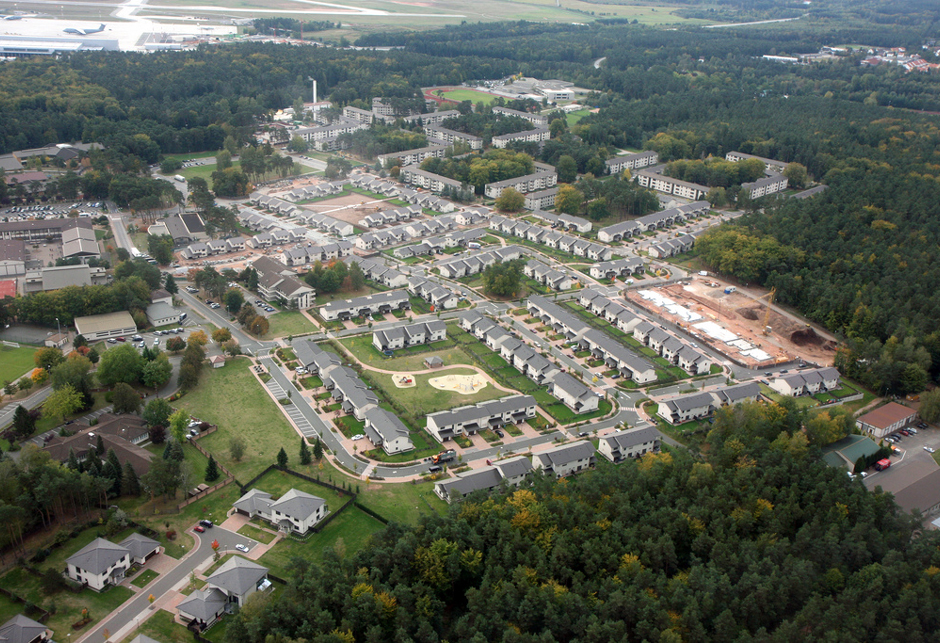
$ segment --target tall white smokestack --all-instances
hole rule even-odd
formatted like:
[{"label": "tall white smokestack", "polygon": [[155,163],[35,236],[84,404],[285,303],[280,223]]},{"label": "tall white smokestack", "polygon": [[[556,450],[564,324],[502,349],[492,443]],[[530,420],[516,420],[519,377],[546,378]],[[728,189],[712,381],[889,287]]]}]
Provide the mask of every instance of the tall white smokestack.
[{"label": "tall white smokestack", "polygon": [[313,79],[312,83],[313,89],[313,103],[317,103],[317,81]]}]

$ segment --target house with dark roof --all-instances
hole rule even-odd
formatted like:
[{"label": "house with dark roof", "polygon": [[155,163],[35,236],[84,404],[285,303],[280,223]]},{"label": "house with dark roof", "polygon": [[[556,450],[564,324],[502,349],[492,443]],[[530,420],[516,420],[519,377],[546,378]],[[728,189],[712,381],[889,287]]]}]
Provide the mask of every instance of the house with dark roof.
[{"label": "house with dark roof", "polygon": [[430,322],[424,322],[382,330],[373,331],[373,344],[378,351],[392,350],[414,346],[434,343],[446,339],[446,324],[438,319]]},{"label": "house with dark roof", "polygon": [[556,374],[548,387],[548,392],[561,401],[573,411],[579,414],[591,413],[598,410],[600,398],[597,394],[579,380],[567,373]]},{"label": "house with dark roof", "polygon": [[329,511],[324,499],[296,489],[291,489],[278,499],[274,499],[271,494],[257,489],[252,489],[233,504],[235,512],[254,518],[259,517],[269,522],[280,530],[288,533],[305,534],[325,517]]},{"label": "house with dark roof", "polygon": [[469,406],[460,407],[427,415],[427,428],[429,433],[442,443],[459,435],[472,435],[484,429],[498,428],[510,423],[518,424],[535,417],[536,401],[531,395],[514,395]]},{"label": "house with dark roof", "polygon": [[448,504],[461,500],[466,496],[477,491],[489,491],[504,485],[508,487],[517,487],[532,470],[532,465],[529,459],[523,456],[518,456],[495,462],[482,468],[459,474],[454,478],[435,483],[435,493]]},{"label": "house with dark roof", "polygon": [[220,619],[229,604],[228,596],[220,590],[215,588],[196,589],[176,606],[180,617],[188,626],[203,630],[212,625]]},{"label": "house with dark roof", "polygon": [[770,381],[769,386],[776,391],[784,395],[791,396],[812,395],[824,391],[833,390],[839,387],[840,376],[838,370],[832,366],[822,368],[802,370],[775,378]]},{"label": "house with dark roof", "polygon": [[542,452],[534,453],[532,461],[534,469],[543,471],[547,475],[551,475],[557,478],[565,477],[589,469],[595,465],[595,449],[592,443],[587,441],[579,441],[561,445]]},{"label": "house with dark roof", "polygon": [[755,402],[761,397],[760,385],[756,382],[747,382],[739,385],[723,387],[712,391],[692,393],[664,401],[659,403],[658,414],[673,425],[680,424],[688,421],[707,417],[720,407],[746,402]]},{"label": "house with dark roof", "polygon": [[826,446],[822,448],[824,462],[828,465],[836,468],[841,467],[853,472],[856,462],[861,458],[866,458],[878,452],[880,448],[872,439],[866,436],[853,434]]},{"label": "house with dark roof", "polygon": [[376,447],[380,447],[389,455],[405,452],[415,448],[410,436],[410,431],[397,416],[379,407],[372,407],[365,412],[364,432],[366,436]]},{"label": "house with dark roof", "polygon": [[8,620],[0,626],[0,640],[4,643],[42,643],[51,642],[52,631],[44,625],[21,614],[19,614]]},{"label": "house with dark roof", "polygon": [[301,309],[306,309],[313,305],[315,290],[299,279],[294,271],[284,264],[272,258],[264,256],[255,260],[252,267],[258,272],[258,291],[266,300],[271,301],[282,299],[292,306]]},{"label": "house with dark roof", "polygon": [[[206,588],[220,590],[227,596],[229,602],[242,607],[246,599],[257,591],[264,591],[272,587],[267,578],[268,569],[252,561],[235,555],[227,561],[207,579]],[[277,503],[294,501],[284,499],[292,492],[288,492]]]},{"label": "house with dark roof", "polygon": [[628,459],[641,457],[647,453],[654,453],[659,451],[661,446],[661,435],[655,427],[647,427],[638,429],[620,431],[600,437],[597,452],[616,464]]},{"label": "house with dark roof", "polygon": [[124,579],[126,571],[131,566],[130,553],[125,547],[118,545],[99,537],[71,556],[66,560],[68,577],[97,591],[101,591],[108,585],[117,585]]},{"label": "house with dark roof", "polygon": [[119,543],[119,546],[127,550],[132,564],[144,564],[154,556],[162,552],[163,548],[158,541],[149,538],[135,532]]}]

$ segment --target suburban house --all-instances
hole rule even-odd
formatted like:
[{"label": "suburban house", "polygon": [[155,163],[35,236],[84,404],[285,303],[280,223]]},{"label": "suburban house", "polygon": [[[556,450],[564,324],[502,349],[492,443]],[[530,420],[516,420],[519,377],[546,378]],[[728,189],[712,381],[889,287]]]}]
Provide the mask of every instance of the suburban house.
[{"label": "suburban house", "polygon": [[684,234],[672,239],[668,239],[659,243],[651,244],[648,249],[649,256],[662,259],[671,257],[680,254],[691,251],[694,246],[696,239],[695,235]]},{"label": "suburban house", "polygon": [[71,579],[100,592],[107,586],[119,584],[132,564],[145,561],[163,549],[157,541],[134,534],[135,537],[128,538],[119,545],[99,537],[81,549],[66,560],[67,574]]},{"label": "suburban house", "polygon": [[107,413],[100,416],[95,426],[79,423],[70,427],[77,432],[67,438],[55,435],[44,444],[43,449],[54,460],[65,463],[69,460],[71,452],[80,463],[91,457],[101,459],[97,454],[96,447],[100,437],[105,450],[114,450],[122,466],[129,462],[139,477],[146,474],[149,469],[153,454],[141,446],[149,440],[149,431],[145,423],[139,416],[131,414],[114,415]]},{"label": "suburban house", "polygon": [[556,374],[548,387],[548,392],[561,401],[574,412],[580,414],[590,413],[598,410],[600,398],[591,389],[576,378],[567,373]]},{"label": "suburban house", "polygon": [[659,452],[661,444],[661,435],[655,427],[648,427],[637,429],[621,431],[600,437],[597,451],[612,462],[616,464],[628,459],[641,457],[647,453]]},{"label": "suburban house", "polygon": [[523,456],[517,456],[504,460],[498,461],[490,465],[459,474],[454,478],[435,483],[435,493],[448,504],[461,500],[466,496],[476,491],[489,491],[504,484],[508,487],[518,486],[532,470],[532,464],[529,459]]},{"label": "suburban house", "polygon": [[269,493],[256,489],[251,489],[233,504],[234,512],[253,518],[257,517],[265,520],[283,532],[305,534],[328,514],[327,504],[323,499],[296,489],[291,489],[275,500]]},{"label": "suburban house", "polygon": [[324,350],[317,344],[309,340],[303,339],[295,339],[292,345],[299,363],[302,366],[314,375],[322,375],[328,372],[342,363],[338,355],[334,353]]},{"label": "suburban house", "polygon": [[608,279],[619,278],[624,279],[634,275],[642,274],[646,269],[646,265],[642,258],[638,257],[634,257],[596,263],[590,267],[590,275],[596,279]]},{"label": "suburban house", "polygon": [[227,561],[207,579],[207,585],[201,590],[196,590],[177,605],[178,614],[188,625],[204,629],[216,622],[225,612],[236,606],[243,606],[246,599],[257,591],[268,591],[272,586],[267,577],[268,569],[256,563],[235,555]]},{"label": "suburban house", "polygon": [[569,290],[577,283],[577,280],[569,274],[563,271],[554,269],[535,259],[530,259],[523,268],[524,274],[538,283],[556,291]]},{"label": "suburban house", "polygon": [[594,466],[595,462],[595,449],[592,443],[587,441],[580,441],[558,446],[545,451],[533,454],[533,466],[535,470],[541,470],[547,475],[552,475],[556,478],[560,478],[586,470]]},{"label": "suburban house", "polygon": [[759,383],[755,382],[748,382],[742,384],[720,388],[709,392],[698,392],[677,397],[659,404],[658,414],[671,424],[676,425],[689,421],[706,417],[722,406],[732,405],[748,401],[757,401],[761,395]]},{"label": "suburban house", "polygon": [[408,282],[408,291],[432,304],[434,310],[444,310],[456,308],[458,306],[460,298],[454,293],[443,286],[422,277],[412,276]]},{"label": "suburban house", "polygon": [[294,271],[284,264],[270,257],[263,256],[256,259],[252,266],[258,273],[258,291],[265,300],[272,301],[283,299],[289,306],[304,309],[312,307],[315,296],[315,290],[299,279]]},{"label": "suburban house", "polygon": [[331,392],[332,399],[339,401],[344,412],[353,414],[357,420],[364,421],[366,412],[379,404],[379,397],[361,380],[356,372],[345,366],[339,366],[331,369],[327,372],[321,372],[320,376],[326,389]]},{"label": "suburban house", "polygon": [[912,423],[916,416],[916,411],[895,402],[891,402],[873,410],[858,418],[856,422],[859,429],[879,440],[892,433]]},{"label": "suburban house", "polygon": [[784,395],[791,396],[811,395],[823,391],[836,390],[839,386],[840,376],[838,370],[832,366],[823,368],[804,370],[777,377],[770,381],[769,386],[776,391]]},{"label": "suburban house", "polygon": [[707,213],[710,207],[709,201],[698,200],[689,203],[639,217],[635,219],[621,222],[602,228],[598,232],[598,239],[603,242],[617,242],[640,234],[676,224],[680,224],[694,217]]},{"label": "suburban house", "polygon": [[53,632],[44,625],[19,613],[1,625],[0,626],[0,640],[4,643],[42,643],[51,642]]},{"label": "suburban house", "polygon": [[536,401],[531,395],[514,395],[473,405],[456,408],[427,415],[427,428],[429,433],[442,443],[458,435],[473,435],[482,430],[498,428],[508,424],[518,424],[535,417]]},{"label": "suburban house", "polygon": [[397,416],[379,407],[372,407],[365,412],[364,432],[366,436],[376,447],[381,447],[389,455],[405,452],[414,449],[414,445],[410,437],[410,431]]},{"label": "suburban house", "polygon": [[439,320],[428,321],[384,330],[373,331],[373,345],[380,351],[391,350],[432,343],[446,339],[446,323]]}]

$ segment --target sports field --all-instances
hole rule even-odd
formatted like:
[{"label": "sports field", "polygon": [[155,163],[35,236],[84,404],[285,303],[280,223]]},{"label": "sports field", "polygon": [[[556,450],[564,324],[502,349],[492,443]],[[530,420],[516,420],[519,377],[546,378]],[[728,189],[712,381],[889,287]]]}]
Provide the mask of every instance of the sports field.
[{"label": "sports field", "polygon": [[470,100],[475,104],[482,101],[486,106],[493,102],[497,98],[495,95],[470,89],[457,89],[443,92],[442,96],[447,99],[459,102]]},{"label": "sports field", "polygon": [[34,347],[29,347],[11,348],[4,345],[0,345],[0,385],[7,381],[14,381],[25,375],[35,367],[33,360],[33,356],[37,349]]}]

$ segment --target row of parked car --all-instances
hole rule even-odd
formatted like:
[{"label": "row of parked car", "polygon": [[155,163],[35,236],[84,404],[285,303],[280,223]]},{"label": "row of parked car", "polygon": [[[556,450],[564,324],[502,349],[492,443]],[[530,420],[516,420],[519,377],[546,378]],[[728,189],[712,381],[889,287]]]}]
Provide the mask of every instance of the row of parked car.
[{"label": "row of parked car", "polygon": [[[909,437],[918,433],[917,429],[911,427],[907,427],[885,437],[885,440],[895,443],[899,443],[903,441],[903,437]],[[921,422],[918,426],[921,428],[926,428],[927,424]]]}]

